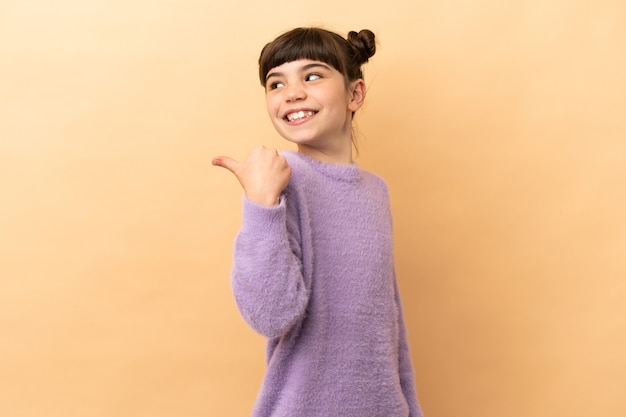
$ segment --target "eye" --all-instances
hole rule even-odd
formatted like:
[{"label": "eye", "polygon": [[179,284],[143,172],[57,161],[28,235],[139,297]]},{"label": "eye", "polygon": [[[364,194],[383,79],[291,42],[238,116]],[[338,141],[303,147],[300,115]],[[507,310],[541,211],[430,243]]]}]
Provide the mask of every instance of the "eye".
[{"label": "eye", "polygon": [[310,73],[312,74],[308,74],[305,79],[307,81],[312,81],[317,80],[322,78],[322,75],[317,73]]},{"label": "eye", "polygon": [[284,85],[283,83],[279,81],[277,81],[267,84],[267,86],[268,90],[272,90],[283,87]]}]

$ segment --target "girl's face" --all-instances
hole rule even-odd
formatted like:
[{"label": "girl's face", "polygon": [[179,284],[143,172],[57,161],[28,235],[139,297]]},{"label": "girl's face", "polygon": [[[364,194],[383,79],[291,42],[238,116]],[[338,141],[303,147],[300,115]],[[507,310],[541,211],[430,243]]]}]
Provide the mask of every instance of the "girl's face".
[{"label": "girl's face", "polygon": [[299,148],[311,148],[326,153],[335,151],[339,147],[351,146],[351,133],[352,113],[362,105],[365,90],[362,80],[358,80],[347,86],[343,75],[337,70],[322,62],[304,59],[285,63],[270,70],[266,78],[266,103],[270,118],[277,132],[287,140],[297,144]]}]

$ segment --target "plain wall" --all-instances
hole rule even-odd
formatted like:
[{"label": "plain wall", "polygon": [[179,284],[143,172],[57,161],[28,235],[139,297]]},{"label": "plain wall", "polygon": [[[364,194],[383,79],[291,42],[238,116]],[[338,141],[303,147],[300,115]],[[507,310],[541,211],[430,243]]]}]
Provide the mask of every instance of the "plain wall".
[{"label": "plain wall", "polygon": [[382,175],[390,186],[395,227],[396,261],[422,406],[428,417],[617,416],[626,414],[626,79],[626,4],[621,0],[477,0],[264,2],[154,1],[0,1],[0,415],[4,417],[95,417],[248,416],[264,371],[264,340],[247,327],[236,309],[229,282],[233,240],[240,221],[241,189],[230,173],[211,166],[211,158],[222,153],[240,159],[255,145],[291,148],[272,131],[255,67],[261,47],[284,30],[301,25],[320,25],[342,32],[370,28],[379,36],[379,50],[366,69],[367,103],[357,116],[361,166]]}]

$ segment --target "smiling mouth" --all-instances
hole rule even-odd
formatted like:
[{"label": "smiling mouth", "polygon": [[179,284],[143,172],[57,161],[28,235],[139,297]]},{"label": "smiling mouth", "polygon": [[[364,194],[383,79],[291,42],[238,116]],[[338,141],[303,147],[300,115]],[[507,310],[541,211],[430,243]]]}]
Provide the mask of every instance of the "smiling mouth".
[{"label": "smiling mouth", "polygon": [[295,120],[300,120],[311,117],[316,113],[312,111],[299,111],[297,112],[290,113],[285,116],[285,119],[290,122],[297,121]]}]

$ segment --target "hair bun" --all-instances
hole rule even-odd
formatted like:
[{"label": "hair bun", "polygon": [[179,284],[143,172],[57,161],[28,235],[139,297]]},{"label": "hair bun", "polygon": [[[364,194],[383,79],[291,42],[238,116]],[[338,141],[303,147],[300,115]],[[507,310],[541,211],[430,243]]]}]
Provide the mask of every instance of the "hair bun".
[{"label": "hair bun", "polygon": [[371,31],[367,29],[363,29],[358,32],[354,31],[349,31],[347,39],[348,43],[352,46],[356,53],[355,57],[360,64],[364,64],[374,55],[376,51],[375,34]]}]

